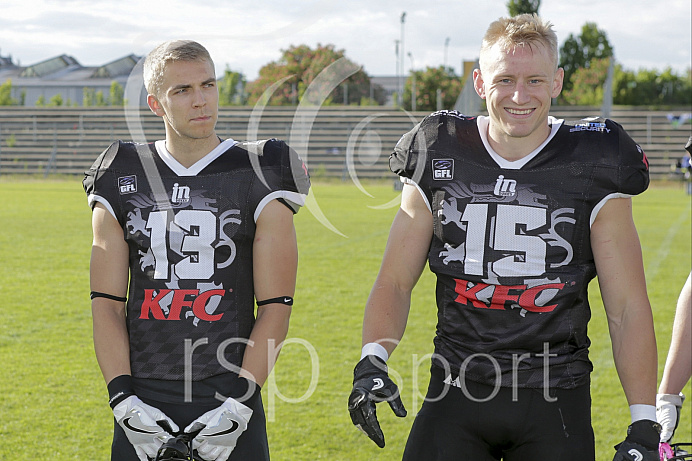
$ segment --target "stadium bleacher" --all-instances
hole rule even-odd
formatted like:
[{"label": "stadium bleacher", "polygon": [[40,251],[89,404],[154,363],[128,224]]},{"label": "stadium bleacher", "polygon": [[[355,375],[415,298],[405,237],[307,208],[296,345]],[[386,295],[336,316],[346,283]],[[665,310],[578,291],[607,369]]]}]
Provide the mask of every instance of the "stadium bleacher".
[{"label": "stadium bleacher", "polygon": [[[217,129],[219,136],[242,140],[282,138],[300,153],[314,177],[330,177],[346,179],[352,174],[361,179],[393,178],[388,168],[388,155],[401,136],[428,113],[424,112],[413,113],[382,107],[358,107],[326,106],[317,108],[268,106],[259,111],[249,107],[222,107],[219,114]],[[0,175],[41,174],[81,175],[91,164],[99,153],[113,141],[137,139],[137,133],[143,133],[143,140],[152,141],[165,137],[162,121],[146,108],[127,110],[121,108],[45,108],[3,107],[0,111]],[[614,108],[610,117],[620,123],[644,149],[649,159],[652,179],[669,179],[673,173],[672,167],[682,155],[684,145],[690,134],[690,123],[672,123],[671,119],[680,121],[681,111],[653,111],[630,108]],[[599,108],[569,107],[557,106],[551,113],[556,117],[570,120],[599,115]]]}]

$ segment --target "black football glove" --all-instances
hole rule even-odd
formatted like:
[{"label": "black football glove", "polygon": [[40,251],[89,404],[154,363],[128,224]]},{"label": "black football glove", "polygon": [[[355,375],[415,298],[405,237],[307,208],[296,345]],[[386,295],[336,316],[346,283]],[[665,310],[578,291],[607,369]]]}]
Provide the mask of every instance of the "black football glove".
[{"label": "black football glove", "polygon": [[626,440],[615,446],[616,453],[612,461],[660,461],[659,451],[658,451],[661,426],[656,422],[649,420],[641,420],[633,423],[628,427]]},{"label": "black football glove", "polygon": [[376,403],[387,401],[395,414],[399,417],[405,417],[407,413],[401,400],[397,385],[389,378],[386,362],[375,355],[368,355],[357,364],[354,371],[353,389],[348,400],[348,407],[353,424],[362,431],[382,449],[385,445],[384,436],[376,416]]}]

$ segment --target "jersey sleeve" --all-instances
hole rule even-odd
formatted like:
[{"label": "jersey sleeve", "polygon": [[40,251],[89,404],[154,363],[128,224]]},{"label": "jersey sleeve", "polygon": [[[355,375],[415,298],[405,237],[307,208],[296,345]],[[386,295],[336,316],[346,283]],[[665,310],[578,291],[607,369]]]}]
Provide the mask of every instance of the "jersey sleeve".
[{"label": "jersey sleeve", "polygon": [[296,151],[289,146],[283,141],[274,139],[259,142],[256,149],[248,148],[249,155],[253,156],[253,151],[259,155],[261,168],[257,172],[259,183],[256,194],[260,195],[259,202],[254,214],[255,222],[265,205],[272,200],[277,199],[286,205],[295,213],[304,205],[310,188],[309,174],[306,166]]},{"label": "jersey sleeve", "polygon": [[429,159],[438,154],[444,156],[458,149],[459,145],[459,136],[464,136],[460,131],[463,124],[472,119],[456,111],[442,110],[433,113],[427,116],[410,131],[401,137],[390,156],[389,162],[391,171],[418,184],[426,168],[429,168]]},{"label": "jersey sleeve", "polygon": [[618,131],[619,141],[619,161],[617,187],[619,193],[635,196],[642,193],[647,189],[650,181],[648,160],[643,150],[628,134],[620,125],[611,121]]},{"label": "jersey sleeve", "polygon": [[[118,186],[118,179],[111,170],[110,167],[117,154],[120,149],[120,142],[116,141],[103,151],[85,174],[83,181],[83,187],[86,194],[89,206],[93,209],[97,203],[102,203],[112,215],[118,219],[119,213]],[[119,179],[122,183],[121,187],[133,187],[133,185],[126,184],[131,179],[124,177]]]},{"label": "jersey sleeve", "polygon": [[389,167],[392,172],[404,178],[413,179],[418,165],[419,155],[420,151],[417,147],[417,136],[425,120],[416,125],[413,129],[403,135],[397,143],[389,159]]}]

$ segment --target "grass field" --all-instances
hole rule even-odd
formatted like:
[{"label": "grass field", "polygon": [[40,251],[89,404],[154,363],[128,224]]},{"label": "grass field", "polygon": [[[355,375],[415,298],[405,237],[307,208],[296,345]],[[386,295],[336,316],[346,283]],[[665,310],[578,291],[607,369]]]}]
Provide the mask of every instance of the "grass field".
[{"label": "grass field", "polygon": [[[108,460],[112,421],[105,388],[92,350],[88,271],[91,238],[90,213],[78,178],[44,181],[0,178],[0,315],[0,359],[4,369],[0,381],[0,460]],[[406,335],[389,363],[403,378],[402,396],[410,416],[398,420],[386,407],[380,407],[379,417],[387,439],[387,447],[381,451],[351,425],[346,406],[354,365],[359,357],[362,310],[378,268],[395,208],[372,208],[391,201],[397,195],[390,182],[365,185],[374,198],[370,198],[348,183],[314,184],[314,197],[324,215],[346,238],[326,228],[309,210],[303,210],[295,217],[300,249],[299,279],[289,337],[274,374],[263,390],[272,458],[276,460],[398,460],[427,382],[429,363],[424,356],[431,353],[435,322],[432,275],[426,270],[413,294],[413,306]],[[649,293],[654,310],[659,350],[659,370],[662,370],[669,343],[676,298],[690,269],[690,200],[679,184],[653,187],[634,201],[634,211],[642,242]],[[623,438],[630,414],[614,369],[604,314],[596,286],[591,291],[593,314],[589,332],[593,343],[591,357],[595,367],[592,379],[593,415],[599,461],[612,460],[612,446]],[[692,441],[692,397],[685,404],[677,441]],[[692,396],[688,383],[686,394]]]}]

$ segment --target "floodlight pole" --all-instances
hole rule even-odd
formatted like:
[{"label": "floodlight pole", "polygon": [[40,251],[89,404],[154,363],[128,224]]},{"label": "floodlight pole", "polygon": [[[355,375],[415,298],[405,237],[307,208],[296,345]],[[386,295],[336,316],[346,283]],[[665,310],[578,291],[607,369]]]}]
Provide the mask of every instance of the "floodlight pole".
[{"label": "floodlight pole", "polygon": [[450,39],[448,36],[445,40],[444,47],[444,69],[446,73],[447,71],[447,65],[448,59],[447,61],[448,55],[448,48],[450,40]]},{"label": "floodlight pole", "polygon": [[412,53],[408,51],[408,55],[411,61],[412,83],[411,95],[412,105],[411,109],[415,113],[417,106],[417,92],[415,66],[414,59]]},{"label": "floodlight pole", "polygon": [[405,11],[401,13],[400,21],[401,25],[400,52],[400,60],[399,60],[401,68],[399,74],[399,107],[403,106],[403,89],[404,91],[403,77],[405,64],[404,59],[405,48],[404,45],[404,38],[405,32],[404,28],[406,13]]}]

